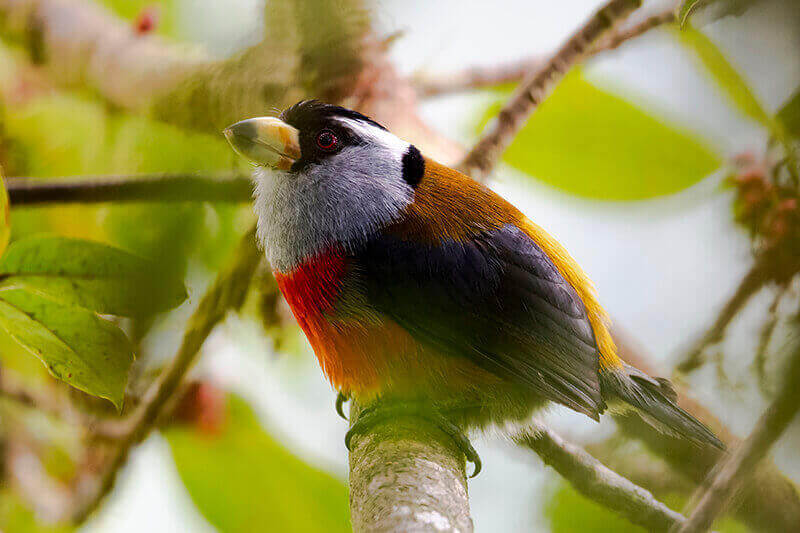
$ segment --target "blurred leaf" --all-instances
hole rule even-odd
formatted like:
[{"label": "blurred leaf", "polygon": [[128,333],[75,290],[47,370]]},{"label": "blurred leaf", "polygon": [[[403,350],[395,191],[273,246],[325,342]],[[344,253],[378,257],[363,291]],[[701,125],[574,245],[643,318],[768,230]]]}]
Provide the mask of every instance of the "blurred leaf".
[{"label": "blurred leaf", "polygon": [[104,108],[88,99],[66,94],[56,94],[35,98],[25,105],[12,106],[6,109],[7,135],[19,141],[28,153],[26,159],[26,167],[31,176],[51,176],[80,175],[102,173],[102,169],[108,165],[108,153],[107,132]]},{"label": "blurred leaf", "polygon": [[[618,533],[646,532],[644,528],[632,524],[614,512],[584,497],[563,480],[559,480],[557,488],[547,503],[544,512],[550,523],[552,533],[573,533],[577,532],[586,533],[605,533],[611,531]],[[716,521],[714,530],[720,533],[746,533],[749,529],[728,516]],[[661,500],[672,509],[681,510],[687,501],[684,497],[672,495]]]},{"label": "blurred leaf", "polygon": [[9,489],[5,488],[0,489],[0,531],[4,531],[10,533],[69,533],[75,529],[67,526],[50,526],[37,523],[34,513],[23,504],[18,496]]},{"label": "blurred leaf", "polygon": [[[572,533],[576,532],[587,533],[604,533],[610,531],[617,533],[623,533],[646,532],[644,528],[632,524],[622,517],[609,509],[590,500],[581,495],[570,485],[559,479],[558,487],[547,503],[544,513],[550,522],[551,533]],[[748,529],[731,518],[723,518],[715,524],[715,531],[722,533],[746,533]],[[683,508],[686,502],[686,498],[675,495],[670,495],[661,500],[672,509],[679,510]]]},{"label": "blurred leaf", "polygon": [[300,83],[307,93],[323,100],[336,101],[348,95],[363,62],[363,41],[370,28],[369,10],[364,0],[350,0],[333,2],[316,0],[295,0],[290,3],[294,6],[292,21],[297,26],[300,58],[299,73]]},{"label": "blurred leaf", "polygon": [[780,109],[777,114],[777,119],[780,121],[787,133],[796,138],[800,138],[800,88],[798,88],[793,95]]},{"label": "blurred leaf", "polygon": [[616,533],[634,533],[645,532],[645,529],[634,525],[607,508],[587,499],[576,491],[566,482],[559,480],[558,487],[547,503],[544,512],[550,523],[551,533],[604,533],[612,531]]},{"label": "blurred leaf", "polygon": [[2,167],[0,170],[0,256],[5,251],[9,241],[10,235],[10,217],[9,200],[3,177]]},{"label": "blurred leaf", "polygon": [[[247,168],[230,150],[221,134],[210,135],[187,131],[152,120],[109,110],[100,103],[83,96],[66,93],[47,94],[22,105],[7,109],[7,133],[25,153],[29,175],[40,177],[79,175],[179,172],[217,173]],[[203,205],[194,203],[165,205],[140,203],[123,205],[64,206],[12,211],[14,237],[56,230],[60,234],[111,242],[158,263],[166,277],[184,277],[189,256],[194,254],[211,268],[216,268],[235,244],[242,229],[250,224],[240,215],[250,211],[248,206]]]},{"label": "blurred leaf", "polygon": [[144,14],[155,15],[153,33],[178,38],[182,37],[178,23],[180,14],[179,10],[181,2],[173,0],[99,0],[103,4],[120,17],[129,20],[133,28],[138,18]]},{"label": "blurred leaf", "polygon": [[131,345],[124,333],[115,325],[84,309],[66,306],[35,294],[14,288],[0,287],[0,327],[43,362],[53,376],[85,392],[109,400],[121,411],[130,366],[134,358]]},{"label": "blurred leaf", "polygon": [[774,134],[777,126],[775,121],[763,107],[748,84],[726,58],[716,45],[703,33],[687,25],[684,31],[675,33],[684,45],[693,51],[712,77],[717,85],[735,107],[746,116],[759,123]]},{"label": "blurred leaf", "polygon": [[177,306],[186,298],[186,291],[179,279],[164,277],[158,265],[118,249],[96,242],[52,236],[38,236],[15,241],[0,260],[0,290],[13,289],[22,289],[66,306],[76,306],[100,313],[122,316],[142,316]]},{"label": "blurred leaf", "polygon": [[[596,87],[574,72],[566,78],[540,107],[516,137],[504,155],[504,162],[557,188],[579,196],[607,200],[638,200],[677,192],[700,181],[719,165],[719,157],[692,135],[655,118],[619,97]],[[483,124],[496,114],[509,92],[507,88],[499,91],[499,99],[485,112]]]},{"label": "blurred leaf", "polygon": [[344,484],[330,475],[305,463],[270,437],[260,426],[252,411],[243,400],[229,394],[226,421],[218,434],[207,434],[192,428],[174,426],[165,432],[179,473],[194,502],[206,518],[221,532],[271,532],[298,533],[324,531],[328,533],[350,531],[347,490]]},{"label": "blurred leaf", "polygon": [[[182,278],[185,274],[189,256],[196,251],[208,266],[217,267],[236,243],[242,231],[234,226],[234,218],[217,216],[225,212],[237,212],[250,207],[208,206],[195,203],[182,204],[145,204],[114,208],[104,220],[113,240],[133,252],[158,262],[165,275]],[[136,117],[119,117],[113,121],[114,139],[109,172],[195,172],[206,174],[230,170],[240,163],[234,156],[221,135],[211,135],[188,132],[175,127]]]}]

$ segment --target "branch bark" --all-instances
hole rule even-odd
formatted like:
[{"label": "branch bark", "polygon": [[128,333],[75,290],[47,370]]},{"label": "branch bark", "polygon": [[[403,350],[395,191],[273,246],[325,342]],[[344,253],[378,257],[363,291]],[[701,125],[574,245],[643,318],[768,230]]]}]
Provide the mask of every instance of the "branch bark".
[{"label": "branch bark", "polygon": [[544,463],[552,467],[580,493],[598,503],[620,514],[632,523],[644,527],[649,531],[668,531],[685,523],[685,517],[669,508],[653,497],[651,493],[608,468],[581,448],[567,442],[547,428],[542,427],[517,435],[514,439],[518,444],[529,448],[538,454]]},{"label": "branch bark", "polygon": [[191,174],[158,174],[150,175],[90,176],[54,178],[43,180],[37,178],[13,177],[6,178],[6,186],[12,207],[48,204],[113,202],[113,203],[134,202],[249,202],[252,198],[252,185],[249,177],[242,175],[234,175],[226,177],[216,177]]},{"label": "branch bark", "polygon": [[[375,425],[367,434],[354,437],[351,443],[350,460],[350,502],[352,526],[355,532],[436,531],[473,532],[473,524],[470,516],[464,456],[455,446],[451,438],[429,422],[416,417],[400,417]],[[351,418],[357,419],[357,407],[351,409]]]},{"label": "branch bark", "polygon": [[675,531],[679,533],[696,533],[706,531],[711,528],[715,520],[726,508],[739,487],[750,478],[756,467],[800,410],[800,350],[789,361],[785,382],[770,407],[763,413],[751,434],[738,446],[734,452],[713,470],[704,486],[699,488],[693,500],[697,503],[688,521]]},{"label": "branch bark", "polygon": [[478,180],[484,180],[492,170],[507,147],[535,109],[550,93],[571,67],[585,59],[589,54],[591,47],[631,13],[640,6],[642,0],[610,0],[585,22],[581,28],[567,40],[551,58],[540,68],[532,72],[526,81],[520,85],[500,112],[493,123],[459,165],[458,169]]}]

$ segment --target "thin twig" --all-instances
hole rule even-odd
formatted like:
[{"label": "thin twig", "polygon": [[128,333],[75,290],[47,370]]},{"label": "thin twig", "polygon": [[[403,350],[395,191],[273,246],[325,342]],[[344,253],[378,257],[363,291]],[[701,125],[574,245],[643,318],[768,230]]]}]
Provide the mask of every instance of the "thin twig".
[{"label": "thin twig", "polygon": [[127,427],[123,437],[113,444],[113,449],[104,471],[97,479],[82,484],[70,518],[72,523],[81,523],[99,504],[112,487],[118,471],[125,462],[131,448],[151,431],[163,409],[193,362],[206,339],[213,329],[230,311],[239,309],[242,305],[252,277],[262,256],[255,243],[255,229],[253,228],[243,238],[228,267],[219,273],[215,281],[206,293],[188,322],[182,343],[176,355],[160,374],[145,395],[142,402],[124,423]]},{"label": "thin twig", "polygon": [[[795,530],[800,522],[800,494],[793,482],[781,473],[772,461],[766,460],[761,463],[754,476],[741,490],[736,500],[741,503],[735,507],[736,518],[753,530],[775,533]],[[655,429],[635,413],[628,411],[614,414],[615,421],[624,435],[641,441],[647,446],[648,450],[666,461],[678,476],[683,476],[696,484],[701,484],[719,461],[724,458],[724,453],[713,447],[699,447],[688,441],[677,436],[663,433]],[[679,406],[708,426],[730,448],[736,447],[739,441],[732,434],[707,408],[689,396],[680,383],[675,383]],[[630,335],[616,327],[613,331],[621,359],[651,375],[659,375],[661,371],[653,366],[645,350],[631,339]]]},{"label": "thin twig", "polygon": [[552,89],[563,77],[572,66],[584,60],[588,55],[591,47],[631,13],[640,6],[642,0],[610,0],[584,23],[541,68],[535,70],[517,89],[480,140],[466,156],[459,166],[458,169],[478,180],[483,180],[493,169],[502,154],[533,111],[550,93]]},{"label": "thin twig", "polygon": [[770,279],[768,265],[763,261],[757,261],[743,278],[734,293],[725,304],[712,325],[687,351],[682,360],[675,368],[678,373],[686,374],[700,367],[705,361],[703,353],[707,347],[721,340],[728,326],[733,319],[755,293],[759,291]]},{"label": "thin twig", "polygon": [[252,188],[250,178],[243,175],[234,175],[217,177],[183,173],[175,174],[124,175],[104,176],[91,176],[52,178],[47,179],[20,177],[9,177],[6,181],[11,207],[56,203],[141,202],[155,201],[162,202],[248,202],[252,196]]},{"label": "thin twig", "polygon": [[14,427],[14,438],[7,439],[4,456],[0,458],[7,470],[9,481],[8,485],[29,505],[39,519],[45,522],[53,522],[69,508],[70,500],[69,491],[65,486],[54,479],[48,472],[40,457],[38,447],[29,442],[25,442],[26,438],[20,439],[20,433],[25,433],[24,428]]},{"label": "thin twig", "polygon": [[419,97],[425,98],[456,93],[518,81],[531,71],[540,67],[544,61],[542,57],[528,57],[503,64],[486,66],[474,66],[461,71],[445,74],[439,74],[419,73],[413,76],[411,81]]},{"label": "thin twig", "polygon": [[767,357],[771,340],[780,318],[778,310],[783,297],[788,291],[788,283],[779,287],[773,298],[767,312],[767,316],[761,328],[759,335],[759,341],[756,351],[753,363],[758,381],[758,383],[763,393],[771,394],[771,387],[768,386],[766,373]]},{"label": "thin twig", "polygon": [[668,531],[672,528],[685,522],[685,517],[669,508],[658,500],[648,491],[640,487],[608,468],[581,448],[565,441],[548,428],[540,427],[532,431],[526,431],[514,437],[516,442],[533,450],[548,465],[552,467],[577,490],[586,497],[618,513],[633,523],[644,527],[649,531]]},{"label": "thin twig", "polygon": [[596,44],[591,50],[591,54],[596,54],[605,51],[613,50],[617,48],[625,42],[638,37],[655,28],[675,22],[676,18],[674,12],[674,8],[670,7],[662,12],[652,15],[628,27],[621,28],[617,31],[613,32]]},{"label": "thin twig", "polygon": [[[538,68],[545,62],[541,56],[520,59],[499,65],[474,66],[459,72],[444,74],[416,74],[411,80],[419,96],[425,98],[460,92],[507,83],[520,81],[525,75]],[[616,49],[625,42],[635,38],[657,27],[675,22],[674,8],[671,8],[625,28],[621,28],[596,43],[589,52],[589,56]]]},{"label": "thin twig", "polygon": [[6,372],[0,366],[0,398],[11,400],[21,405],[41,411],[61,418],[63,413],[60,402],[23,386],[15,380],[8,377]]},{"label": "thin twig", "polygon": [[9,376],[4,369],[0,366],[0,400],[5,399],[12,401],[19,405],[42,412],[52,417],[84,428],[88,428],[97,423],[97,419],[86,413],[74,408],[70,400],[53,394],[47,394],[35,389],[27,387],[17,380]]},{"label": "thin twig", "polygon": [[784,384],[770,407],[763,413],[751,434],[737,448],[731,456],[717,466],[709,477],[709,482],[700,488],[693,499],[697,504],[687,522],[680,528],[674,530],[680,533],[693,533],[707,531],[712,525],[714,521],[724,510],[737,490],[751,475],[757,465],[795,417],[800,409],[800,350],[793,355],[789,363]]}]

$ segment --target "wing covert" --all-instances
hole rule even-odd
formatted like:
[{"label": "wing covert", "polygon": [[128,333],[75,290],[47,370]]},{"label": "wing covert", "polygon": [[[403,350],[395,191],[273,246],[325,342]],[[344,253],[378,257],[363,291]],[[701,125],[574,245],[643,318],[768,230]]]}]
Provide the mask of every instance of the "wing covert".
[{"label": "wing covert", "polygon": [[600,394],[598,352],[593,331],[580,297],[534,240],[512,223],[481,232],[468,239],[435,244],[404,239],[390,232],[373,239],[354,258],[363,275],[367,297],[371,305],[397,322],[418,340],[454,357],[467,357],[486,370],[529,387],[551,400],[596,418],[605,406]]}]

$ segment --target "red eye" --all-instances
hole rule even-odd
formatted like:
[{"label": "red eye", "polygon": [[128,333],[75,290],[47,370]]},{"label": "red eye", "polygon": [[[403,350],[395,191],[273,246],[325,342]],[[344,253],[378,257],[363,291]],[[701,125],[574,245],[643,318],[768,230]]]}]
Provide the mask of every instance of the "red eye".
[{"label": "red eye", "polygon": [[336,149],[338,145],[338,138],[332,131],[328,130],[323,130],[317,134],[316,141],[318,147],[323,150],[328,151],[332,151]]}]

